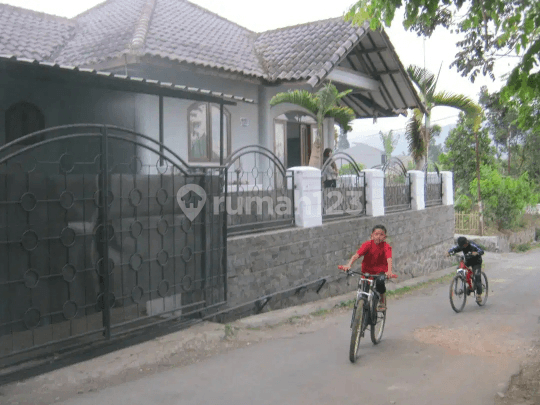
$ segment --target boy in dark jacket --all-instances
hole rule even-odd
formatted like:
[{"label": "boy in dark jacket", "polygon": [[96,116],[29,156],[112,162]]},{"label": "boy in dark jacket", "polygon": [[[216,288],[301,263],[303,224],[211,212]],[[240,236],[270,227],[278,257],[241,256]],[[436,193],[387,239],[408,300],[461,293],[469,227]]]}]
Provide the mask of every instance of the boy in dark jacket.
[{"label": "boy in dark jacket", "polygon": [[452,248],[448,251],[447,256],[454,253],[461,252],[465,253],[465,265],[472,268],[475,280],[476,290],[476,302],[482,302],[482,284],[481,280],[482,256],[485,252],[473,242],[468,241],[466,237],[461,236],[457,240],[458,245]]}]

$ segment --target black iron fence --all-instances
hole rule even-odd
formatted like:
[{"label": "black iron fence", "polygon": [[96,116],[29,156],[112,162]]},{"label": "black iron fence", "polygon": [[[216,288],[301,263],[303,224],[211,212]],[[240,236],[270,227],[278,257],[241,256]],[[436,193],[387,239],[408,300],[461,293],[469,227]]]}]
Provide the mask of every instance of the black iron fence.
[{"label": "black iron fence", "polygon": [[226,183],[225,198],[221,205],[226,206],[228,231],[229,235],[286,227],[294,225],[294,172],[288,172],[283,164],[275,154],[267,148],[257,145],[252,145],[237,149],[226,162]]},{"label": "black iron fence", "polygon": [[385,213],[389,213],[408,210],[411,210],[411,185],[410,176],[400,159],[392,158],[382,168],[384,175],[384,191]]},{"label": "black iron fence", "polygon": [[0,367],[26,354],[55,347],[76,346],[174,320],[182,322],[199,317],[202,311],[209,312],[226,302],[226,217],[224,208],[204,203],[223,196],[226,174],[223,167],[190,167],[171,151],[151,138],[121,128],[97,125],[73,125],[40,131],[0,148],[0,341]]},{"label": "black iron fence", "polygon": [[328,158],[324,163],[322,169],[322,210],[323,220],[341,218],[344,216],[361,216],[366,214],[365,174],[361,171],[360,167],[351,156],[343,152],[339,152]]},{"label": "black iron fence", "polygon": [[427,207],[439,205],[442,205],[442,197],[443,189],[442,178],[442,174],[436,172],[434,173],[430,172],[425,174],[425,206]]}]

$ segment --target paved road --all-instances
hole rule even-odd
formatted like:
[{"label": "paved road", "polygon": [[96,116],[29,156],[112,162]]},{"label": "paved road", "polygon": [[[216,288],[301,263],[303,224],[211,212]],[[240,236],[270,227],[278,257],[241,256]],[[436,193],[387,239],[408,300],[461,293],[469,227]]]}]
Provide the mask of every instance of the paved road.
[{"label": "paved road", "polygon": [[463,313],[455,314],[448,304],[448,286],[438,286],[428,291],[391,302],[383,341],[376,347],[367,339],[361,342],[361,359],[354,365],[348,361],[349,331],[349,314],[333,315],[323,327],[309,334],[298,335],[294,338],[270,341],[224,354],[190,366],[175,369],[93,393],[78,396],[62,403],[66,405],[91,405],[206,404],[233,405],[334,404],[353,403],[417,405],[493,404],[494,396],[504,388],[512,374],[516,372],[540,329],[540,301],[538,290],[540,283],[540,249],[523,254],[496,255],[487,253],[487,273],[490,283],[490,296],[486,307],[480,308],[470,299]]}]

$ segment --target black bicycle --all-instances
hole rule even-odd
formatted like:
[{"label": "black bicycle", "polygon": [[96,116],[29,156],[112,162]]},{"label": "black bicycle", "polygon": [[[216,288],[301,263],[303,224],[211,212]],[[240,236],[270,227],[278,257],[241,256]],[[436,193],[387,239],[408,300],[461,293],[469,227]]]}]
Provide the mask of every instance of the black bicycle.
[{"label": "black bicycle", "polygon": [[356,298],[353,309],[351,324],[351,338],[349,354],[349,359],[354,364],[358,358],[358,352],[360,340],[363,336],[369,326],[372,343],[376,345],[381,341],[386,320],[386,310],[382,311],[378,311],[378,304],[380,300],[380,294],[374,289],[377,278],[389,279],[386,274],[379,275],[375,275],[347,270],[347,276],[357,275],[360,276],[358,286]]}]

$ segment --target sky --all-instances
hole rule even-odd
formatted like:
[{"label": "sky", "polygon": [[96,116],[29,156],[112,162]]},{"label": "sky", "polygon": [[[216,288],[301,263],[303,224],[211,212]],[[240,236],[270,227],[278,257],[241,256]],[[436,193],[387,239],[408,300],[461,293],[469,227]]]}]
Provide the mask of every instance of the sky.
[{"label": "sky", "polygon": [[[503,75],[509,72],[518,59],[510,57],[499,60],[495,67],[496,82],[487,77],[480,77],[473,83],[458,74],[455,68],[448,68],[458,50],[455,44],[460,38],[439,27],[430,38],[425,39],[405,30],[402,25],[402,12],[398,10],[392,26],[386,30],[404,66],[415,64],[426,68],[435,73],[440,70],[438,89],[466,95],[477,101],[481,86],[486,85],[490,91],[497,91],[504,83]],[[355,0],[270,0],[265,2],[258,0],[189,0],[223,17],[253,31],[257,32],[329,18],[342,16]],[[349,133],[348,138],[351,143],[360,142],[382,149],[379,132],[393,130],[397,133],[403,132],[407,121],[405,117],[378,119],[375,124],[371,119],[356,120],[353,124],[353,131]],[[64,17],[70,18],[102,2],[102,0],[0,0],[0,2]],[[456,124],[458,114],[457,110],[440,106],[432,111],[432,122],[443,126]],[[402,134],[394,154],[406,153],[406,140]]]}]

